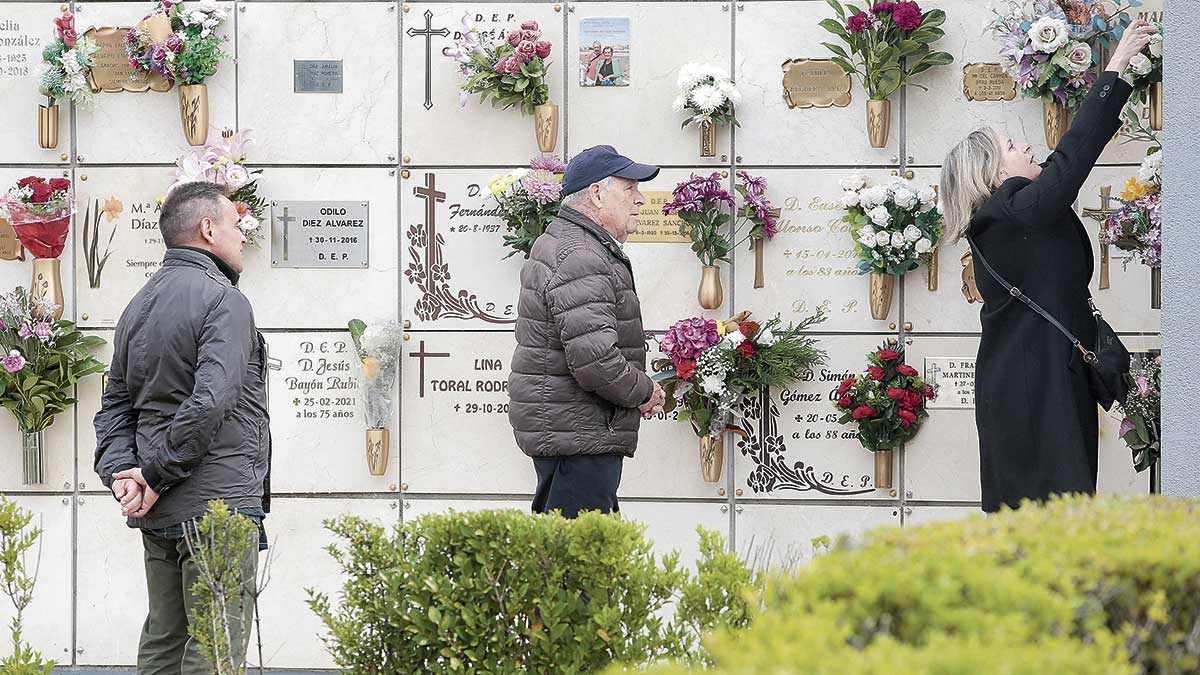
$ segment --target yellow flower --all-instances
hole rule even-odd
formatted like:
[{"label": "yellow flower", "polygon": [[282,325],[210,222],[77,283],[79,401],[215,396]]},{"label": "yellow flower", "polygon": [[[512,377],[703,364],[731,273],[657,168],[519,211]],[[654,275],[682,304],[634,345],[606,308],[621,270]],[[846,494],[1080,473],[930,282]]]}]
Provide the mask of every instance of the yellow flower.
[{"label": "yellow flower", "polygon": [[1135,201],[1145,196],[1150,186],[1138,182],[1135,177],[1130,177],[1126,183],[1125,189],[1120,196],[1124,201]]},{"label": "yellow flower", "polygon": [[113,222],[123,211],[123,204],[114,196],[112,196],[105,201],[102,211],[105,215],[109,223]]},{"label": "yellow flower", "polygon": [[725,321],[717,321],[717,331],[719,336],[724,337],[729,329]]}]

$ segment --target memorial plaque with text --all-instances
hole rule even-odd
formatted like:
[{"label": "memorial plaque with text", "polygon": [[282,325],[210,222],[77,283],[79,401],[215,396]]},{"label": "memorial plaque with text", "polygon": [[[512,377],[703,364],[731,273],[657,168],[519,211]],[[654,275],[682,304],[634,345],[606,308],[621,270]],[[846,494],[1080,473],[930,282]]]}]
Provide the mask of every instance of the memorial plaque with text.
[{"label": "memorial plaque with text", "polygon": [[368,268],[368,202],[346,201],[271,201],[271,247],[273,267],[304,268]]},{"label": "memorial plaque with text", "polygon": [[929,409],[973,409],[975,405],[975,367],[976,359],[972,357],[925,357],[924,362],[924,374],[926,381],[938,388],[937,397],[926,404]]},{"label": "memorial plaque with text", "polygon": [[963,93],[969,101],[1010,101],[1015,99],[1017,91],[1016,82],[1005,72],[998,63],[968,63],[963,66]]},{"label": "memorial plaque with text", "polygon": [[23,248],[19,240],[11,223],[6,219],[0,217],[0,260],[24,260],[24,255]]},{"label": "memorial plaque with text", "polygon": [[106,27],[89,29],[80,37],[93,39],[98,49],[93,56],[95,64],[87,73],[88,84],[94,92],[143,92],[149,90],[164,92],[169,90],[172,84],[160,75],[149,75],[133,69],[129,63],[129,57],[125,49],[125,40],[129,27]]},{"label": "memorial plaque with text", "polygon": [[627,241],[631,243],[690,243],[690,236],[680,233],[680,225],[687,225],[677,216],[663,214],[662,207],[673,200],[673,192],[643,192],[645,202],[640,210],[637,231],[629,236]]},{"label": "memorial plaque with text", "polygon": [[344,76],[342,60],[294,60],[294,93],[342,93]]},{"label": "memorial plaque with text", "polygon": [[846,107],[851,101],[851,78],[838,65],[829,60],[821,59],[800,59],[783,62],[783,76],[784,98],[789,108],[807,108],[814,107],[827,108],[831,106]]}]

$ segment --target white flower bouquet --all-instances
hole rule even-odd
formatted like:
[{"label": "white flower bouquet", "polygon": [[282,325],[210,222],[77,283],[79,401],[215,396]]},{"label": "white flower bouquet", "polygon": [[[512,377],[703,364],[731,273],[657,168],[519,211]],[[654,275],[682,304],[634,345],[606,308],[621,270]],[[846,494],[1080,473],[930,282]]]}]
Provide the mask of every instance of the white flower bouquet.
[{"label": "white flower bouquet", "polygon": [[884,184],[869,186],[866,177],[857,173],[844,178],[840,183],[844,191],[840,202],[847,212],[842,220],[849,224],[859,258],[858,267],[862,274],[875,273],[890,275],[902,275],[918,267],[921,262],[928,261],[942,234],[944,218],[936,206],[936,192],[932,186],[918,186],[903,178],[894,177]]},{"label": "white flower bouquet", "polygon": [[691,111],[692,115],[683,122],[681,128],[685,128],[691,124],[714,123],[720,125],[729,125],[740,126],[734,115],[734,106],[741,101],[742,96],[726,70],[707,64],[686,63],[680,70],[677,82],[679,93],[672,106],[675,112]]}]

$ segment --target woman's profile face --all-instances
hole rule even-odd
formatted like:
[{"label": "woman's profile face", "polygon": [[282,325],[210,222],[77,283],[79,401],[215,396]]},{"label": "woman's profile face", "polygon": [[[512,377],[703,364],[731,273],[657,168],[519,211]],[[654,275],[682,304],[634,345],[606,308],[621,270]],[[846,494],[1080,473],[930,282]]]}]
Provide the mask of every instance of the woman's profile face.
[{"label": "woman's profile face", "polygon": [[1001,156],[1000,177],[1001,181],[1014,177],[1023,177],[1035,180],[1041,173],[1041,168],[1034,159],[1033,150],[1031,145],[1022,141],[1018,141],[1002,134],[997,133],[996,138],[1000,148]]}]

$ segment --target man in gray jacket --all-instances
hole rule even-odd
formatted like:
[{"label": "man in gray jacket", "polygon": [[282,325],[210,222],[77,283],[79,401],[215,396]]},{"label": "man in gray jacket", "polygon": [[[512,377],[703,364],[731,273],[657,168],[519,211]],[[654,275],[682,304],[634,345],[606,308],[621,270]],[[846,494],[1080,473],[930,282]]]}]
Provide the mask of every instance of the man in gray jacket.
[{"label": "man in gray jacket", "polygon": [[207,675],[213,670],[187,635],[188,613],[196,600],[190,591],[199,574],[183,534],[206,511],[209,500],[219,499],[260,525],[242,562],[243,594],[229,611],[235,661],[242,662],[249,637],[262,521],[269,507],[270,440],[266,404],[266,355],[264,339],[256,329],[250,303],[236,286],[243,264],[244,235],[238,226],[237,211],[222,186],[195,181],[172,189],[161,209],[159,225],[167,250],[161,267],[131,301],[119,320],[114,339],[114,355],[101,407],[94,420],[97,440],[94,469],[120,502],[129,526],[142,529],[149,610],[140,639],[137,674]]},{"label": "man in gray jacket", "polygon": [[641,418],[659,412],[665,400],[663,390],[645,372],[645,337],[631,263],[621,248],[629,235],[636,231],[638,214],[644,200],[637,183],[656,177],[659,168],[640,164],[618,154],[610,145],[586,149],[570,162],[563,179],[563,205],[557,217],[535,243],[522,271],[516,330],[517,344],[509,380],[510,420],[520,449],[533,460],[538,482],[531,510],[541,513],[557,510],[570,519],[583,510],[618,511],[617,493],[624,458],[635,455]]}]

